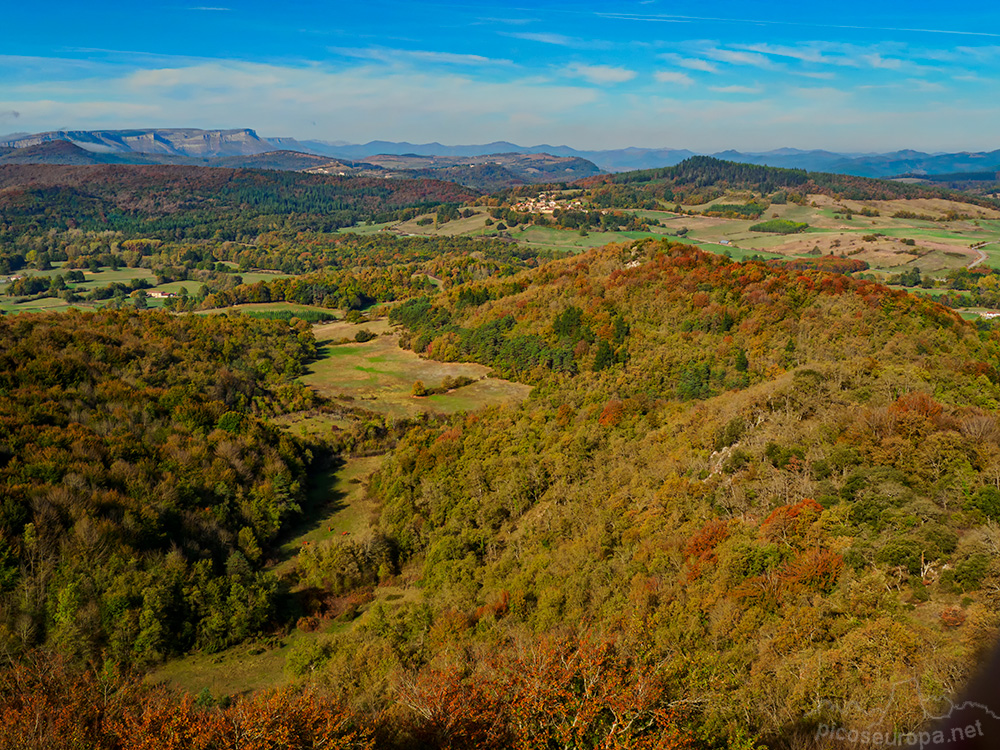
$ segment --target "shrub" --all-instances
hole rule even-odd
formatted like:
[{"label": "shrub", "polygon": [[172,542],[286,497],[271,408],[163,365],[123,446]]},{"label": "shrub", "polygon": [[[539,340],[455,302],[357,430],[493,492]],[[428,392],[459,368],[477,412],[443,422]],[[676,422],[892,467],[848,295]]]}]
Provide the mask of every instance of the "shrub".
[{"label": "shrub", "polygon": [[948,607],[940,613],[940,621],[945,628],[956,628],[962,625],[966,619],[966,613],[959,607]]}]

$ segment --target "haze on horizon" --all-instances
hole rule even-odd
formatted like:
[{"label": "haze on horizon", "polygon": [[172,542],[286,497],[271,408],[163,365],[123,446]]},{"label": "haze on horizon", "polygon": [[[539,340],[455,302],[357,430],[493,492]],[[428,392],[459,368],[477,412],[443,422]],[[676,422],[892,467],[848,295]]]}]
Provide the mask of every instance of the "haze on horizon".
[{"label": "haze on horizon", "polygon": [[529,146],[544,143],[594,150],[630,146],[749,151],[788,147],[864,152],[912,148],[927,151],[979,151],[1000,148],[992,130],[1000,115],[1000,9],[980,3],[937,4],[890,1],[878,7],[852,0],[831,6],[780,2],[755,7],[723,0],[709,6],[654,0],[620,3],[544,1],[517,4],[374,1],[347,5],[309,1],[276,5],[252,0],[200,5],[189,2],[130,4],[118,1],[89,4],[52,0],[40,20],[37,7],[22,3],[4,10],[8,33],[0,60],[0,133],[77,129],[148,127],[255,128],[261,135],[354,142],[378,140],[464,144],[506,140]]}]

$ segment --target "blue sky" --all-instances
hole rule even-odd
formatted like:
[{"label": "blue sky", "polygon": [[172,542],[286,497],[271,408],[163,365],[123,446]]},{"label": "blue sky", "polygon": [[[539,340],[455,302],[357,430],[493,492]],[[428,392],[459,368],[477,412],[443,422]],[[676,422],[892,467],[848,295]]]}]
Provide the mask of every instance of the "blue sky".
[{"label": "blue sky", "polygon": [[1000,3],[905,2],[769,3],[639,1],[612,3],[513,0],[512,4],[454,2],[265,2],[234,0],[119,2],[52,1],[6,6],[0,54],[0,133],[131,127],[254,127],[261,135],[357,142],[379,139],[458,144],[508,140],[524,145],[565,144],[579,148],[666,147],[705,151],[791,147],[860,152],[909,148],[931,151],[1000,149]]}]

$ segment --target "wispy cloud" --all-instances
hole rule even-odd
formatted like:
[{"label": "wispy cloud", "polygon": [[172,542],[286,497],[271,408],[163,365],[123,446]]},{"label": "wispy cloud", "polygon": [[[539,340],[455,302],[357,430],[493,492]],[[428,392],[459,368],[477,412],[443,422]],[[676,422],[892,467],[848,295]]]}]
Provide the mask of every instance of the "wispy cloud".
[{"label": "wispy cloud", "polygon": [[738,49],[746,50],[770,56],[793,59],[802,62],[821,64],[823,63],[844,65],[856,63],[845,55],[829,56],[823,53],[830,45],[818,45],[814,43],[808,43],[794,46],[780,45],[765,43],[758,43],[749,45],[733,45]]},{"label": "wispy cloud", "polygon": [[731,85],[729,86],[710,86],[710,90],[720,93],[727,94],[759,94],[764,90],[758,86],[751,86]]},{"label": "wispy cloud", "polygon": [[411,50],[375,47],[363,48],[330,47],[329,51],[346,57],[390,63],[422,63],[467,66],[487,66],[491,65],[510,66],[515,64],[511,60],[494,58],[473,54],[452,53],[439,51]]},{"label": "wispy cloud", "polygon": [[[935,60],[938,50],[915,49],[903,44],[882,42],[876,45],[860,45],[843,43],[811,41],[793,45],[780,45],[765,43],[732,45],[737,54],[748,54],[756,56],[752,59],[759,62],[761,57],[770,61],[772,69],[781,69],[794,74],[815,77],[823,77],[815,68],[848,68],[906,72],[912,75],[924,75],[940,72],[940,65],[927,65],[925,61]],[[708,55],[717,55],[718,51],[712,51]],[[734,56],[732,62],[740,62]],[[749,59],[746,64],[755,64]]]},{"label": "wispy cloud", "polygon": [[764,69],[775,69],[775,64],[768,56],[754,52],[720,48],[713,48],[705,50],[704,54],[708,57],[717,61],[733,65],[749,66]]},{"label": "wispy cloud", "polygon": [[607,42],[600,40],[587,39],[572,37],[557,33],[547,32],[500,32],[500,35],[544,44],[576,49],[604,49],[610,46]]},{"label": "wispy cloud", "polygon": [[568,75],[581,78],[597,84],[623,83],[634,79],[638,73],[627,68],[599,65],[591,65],[575,63],[568,66],[565,71]]},{"label": "wispy cloud", "polygon": [[41,122],[56,122],[76,128],[115,127],[164,127],[180,121],[203,127],[255,126],[263,134],[362,140],[381,138],[400,140],[476,137],[495,141],[515,136],[539,142],[568,119],[581,120],[583,112],[592,110],[602,91],[585,85],[562,85],[511,78],[497,82],[455,72],[362,66],[340,70],[318,65],[298,66],[218,61],[122,72],[109,69],[105,77],[66,82],[52,81],[49,88],[24,85],[17,90],[0,85],[3,108],[19,111],[26,130]]},{"label": "wispy cloud", "polygon": [[231,11],[231,8],[225,7],[218,7],[200,6],[195,7],[190,7],[186,9],[193,11],[220,12],[227,12]]},{"label": "wispy cloud", "polygon": [[970,58],[979,62],[991,62],[1000,58],[1000,45],[991,45],[978,47],[960,46],[955,48],[951,53],[962,58]]},{"label": "wispy cloud", "polygon": [[686,87],[691,85],[695,82],[692,77],[686,73],[673,71],[659,71],[654,74],[655,80],[661,83],[670,83]]},{"label": "wispy cloud", "polygon": [[699,59],[682,59],[678,61],[678,65],[693,70],[711,73],[718,72],[718,66],[708,61]]},{"label": "wispy cloud", "polygon": [[947,90],[945,86],[939,83],[920,79],[914,79],[907,79],[906,83],[912,88],[918,91],[926,93],[935,93],[942,92]]},{"label": "wispy cloud", "polygon": [[597,14],[601,17],[641,22],[660,22],[669,23],[690,22],[738,24],[752,24],[760,26],[780,26],[810,28],[916,33],[1000,38],[1000,33],[981,31],[972,31],[955,29],[856,25],[850,24],[833,24],[724,17],[675,15],[671,14],[648,14],[613,12],[602,12]]},{"label": "wispy cloud", "polygon": [[869,67],[877,69],[894,70],[900,70],[903,66],[903,61],[895,58],[887,58],[878,53],[870,53],[861,56],[860,59]]},{"label": "wispy cloud", "polygon": [[516,32],[514,33],[508,33],[503,35],[524,40],[559,46],[570,47],[578,46],[580,40],[577,40],[561,34],[546,32]]},{"label": "wispy cloud", "polygon": [[719,70],[718,66],[714,63],[704,59],[686,57],[673,53],[663,53],[658,57],[677,66],[696,71],[711,73],[715,73]]}]

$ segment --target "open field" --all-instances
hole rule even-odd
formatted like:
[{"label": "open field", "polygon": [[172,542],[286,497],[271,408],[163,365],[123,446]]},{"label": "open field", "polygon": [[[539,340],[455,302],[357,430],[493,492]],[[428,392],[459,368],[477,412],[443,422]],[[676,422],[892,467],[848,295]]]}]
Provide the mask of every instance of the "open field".
[{"label": "open field", "polygon": [[84,308],[85,306],[78,304],[71,305],[61,299],[55,298],[45,298],[23,302],[17,302],[14,298],[6,297],[0,297],[0,311],[6,313],[66,311],[71,307]]},{"label": "open field", "polygon": [[373,224],[360,224],[349,227],[339,228],[336,233],[346,234],[349,233],[363,235],[376,233],[380,231],[386,230],[396,225],[396,221]]},{"label": "open field", "polygon": [[69,284],[71,288],[84,292],[116,282],[126,284],[135,279],[144,279],[155,285],[155,275],[150,269],[142,268],[121,268],[115,271],[109,268],[96,272],[84,271],[85,282],[78,284]]},{"label": "open field", "polygon": [[[301,380],[324,396],[355,400],[361,408],[392,416],[413,416],[423,413],[450,413],[498,403],[522,400],[529,392],[531,387],[498,379],[484,380],[490,368],[476,364],[445,363],[424,359],[410,351],[398,348],[398,336],[389,331],[384,320],[354,325],[340,322],[314,327],[320,347],[320,359],[310,365],[309,370]],[[436,396],[418,398],[411,395],[414,382],[419,380],[428,388],[440,387],[445,377],[457,378],[464,376],[480,382]],[[371,342],[340,344],[334,343],[344,338],[352,339],[355,333],[363,328],[381,334]]]},{"label": "open field", "polygon": [[303,546],[312,545],[328,540],[349,536],[355,539],[366,539],[371,533],[370,521],[377,508],[367,497],[364,488],[369,477],[380,465],[382,456],[349,458],[343,465],[325,470],[313,477],[308,499],[303,509],[306,519],[297,526],[289,530],[286,541],[279,547],[279,560],[275,571],[280,575],[294,566],[294,558]]},{"label": "open field", "polygon": [[[969,247],[975,243],[1000,241],[997,211],[944,200],[837,201],[828,196],[810,195],[808,205],[784,204],[770,206],[760,221],[777,218],[810,224],[805,232],[787,235],[754,232],[749,229],[759,221],[698,216],[682,216],[649,211],[635,212],[647,218],[660,218],[667,228],[684,225],[689,231],[687,239],[706,243],[705,249],[719,251],[710,245],[720,245],[724,239],[744,250],[769,252],[778,257],[805,257],[834,254],[866,261],[875,272],[894,273],[916,266],[923,272],[940,275],[975,262],[983,262],[986,266],[1000,267],[1000,246],[988,245],[983,248],[987,260],[980,261],[981,255]],[[912,218],[894,218],[893,214],[903,211],[933,218],[945,218],[949,212],[970,215],[975,218],[934,221]],[[712,203],[741,202],[750,198],[740,193],[719,198]],[[879,216],[862,216],[859,212],[866,209],[879,212]],[[687,207],[702,212],[711,204]],[[915,240],[915,246],[902,244],[904,239]],[[854,211],[853,218],[848,219],[844,209]]]},{"label": "open field", "polygon": [[[156,284],[156,276],[150,269],[122,267],[116,270],[106,266],[96,272],[82,269],[85,281],[77,283],[68,283],[67,287],[82,296],[94,289],[108,286],[112,283],[128,284],[136,279],[143,279],[151,285],[146,292],[156,291],[177,294],[184,288],[191,295],[196,294],[201,285],[200,281],[193,279]],[[20,303],[6,296],[0,296],[0,310],[7,313],[49,311],[63,311],[73,307],[83,309],[96,309],[106,304],[107,300],[95,301],[80,300],[71,304],[57,298],[48,298]],[[253,271],[239,274],[245,283],[252,283],[290,277],[292,275],[278,272]],[[48,271],[25,269],[18,271],[18,275],[48,278],[68,272],[63,263],[57,263]],[[146,301],[149,308],[163,307],[164,300],[151,298]],[[0,283],[0,292],[6,287],[7,283]]]},{"label": "open field", "polygon": [[[436,212],[419,215],[410,220],[389,226],[390,230],[396,233],[404,235],[435,236],[474,236],[496,233],[496,222],[491,226],[487,226],[486,221],[491,218],[485,209],[473,209],[474,213],[471,217],[455,219],[439,226],[435,224]],[[368,228],[362,225],[341,231],[351,231]],[[431,223],[421,224],[417,223],[431,218]]]},{"label": "open field", "polygon": [[284,311],[299,312],[317,311],[335,315],[342,315],[341,311],[315,306],[284,302],[270,302],[268,303],[247,303],[225,308],[215,308],[207,310],[198,311],[194,314],[225,314],[232,310],[251,312],[280,312]]},{"label": "open field", "polygon": [[283,671],[290,645],[303,635],[294,630],[290,635],[280,639],[274,638],[259,642],[250,642],[220,653],[193,653],[181,658],[170,660],[151,672],[146,679],[152,683],[164,683],[192,694],[197,694],[207,688],[214,697],[230,696],[279,687],[290,682],[290,676]]},{"label": "open field", "polygon": [[[914,268],[938,278],[955,269],[979,265],[1000,269],[1000,211],[938,199],[875,201],[838,200],[826,195],[809,195],[805,206],[792,203],[770,205],[762,219],[730,219],[643,209],[632,211],[641,218],[660,222],[648,232],[598,232],[520,225],[506,229],[505,234],[525,248],[576,253],[615,242],[622,242],[648,237],[673,239],[740,260],[757,255],[767,258],[806,258],[833,254],[867,262],[875,275],[884,277]],[[434,222],[418,226],[417,220],[434,219],[436,213],[428,213],[405,222],[354,226],[340,231],[366,234],[385,230],[400,235],[443,236],[496,236],[498,221],[487,227],[488,209],[475,206],[474,215],[436,226]],[[116,282],[125,284],[140,278],[153,285],[148,291],[196,294],[201,284],[197,280],[175,281],[155,286],[156,277],[150,269],[121,267],[117,270],[105,267],[96,272],[83,270],[85,281],[68,287],[80,294]],[[63,311],[72,308],[97,309],[107,301],[78,301],[71,304],[57,298],[24,301],[0,295],[0,313]],[[783,235],[750,231],[751,226],[770,217],[810,224],[803,233]],[[705,204],[681,207],[698,213],[716,203],[739,203],[753,199],[748,191],[735,191]],[[289,274],[252,270],[239,275],[248,283],[284,278]],[[24,269],[20,274],[50,277],[65,272],[65,263],[57,262],[47,271]],[[275,306],[242,306],[238,309],[320,309],[279,303]],[[165,300],[148,298],[147,306],[154,309],[164,306]],[[900,211],[927,218],[893,218]],[[447,405],[428,401],[437,410],[448,411]],[[970,217],[936,221],[927,219],[945,218],[949,215]],[[877,211],[879,216],[861,216],[862,210]],[[979,251],[969,246],[987,242]],[[845,211],[855,212],[850,219]]]},{"label": "open field", "polygon": [[[725,253],[737,260],[756,254],[771,258],[840,254],[867,262],[875,273],[897,273],[917,265],[924,272],[941,275],[979,260],[980,255],[968,247],[974,243],[1000,241],[1000,211],[938,199],[878,201],[846,201],[823,195],[809,195],[807,204],[772,204],[760,219],[731,219],[697,215],[716,203],[743,203],[753,198],[746,190],[718,198],[709,203],[681,207],[696,212],[693,216],[664,210],[634,210],[635,215],[647,220],[658,220],[662,226],[653,226],[649,232],[590,232],[582,236],[578,230],[519,225],[505,231],[518,244],[535,249],[580,252],[609,243],[646,237],[669,238],[694,244],[709,252]],[[417,225],[417,220],[435,217],[430,213],[390,227],[393,232],[412,235],[485,236],[497,234],[496,225],[486,226],[487,213],[479,208],[474,216],[441,224]],[[773,217],[811,225],[804,233],[789,235],[754,232],[749,227]],[[1000,267],[1000,245],[984,247],[986,266]],[[892,217],[901,211],[932,219],[946,218],[949,213],[972,217],[943,221]],[[878,216],[861,216],[862,210],[878,211]],[[871,234],[882,235],[876,241],[861,239]],[[916,247],[902,244],[903,239],[916,240]],[[846,210],[854,212],[852,218],[847,218]]]},{"label": "open field", "polygon": [[237,273],[242,279],[245,284],[256,283],[260,281],[270,281],[283,278],[289,278],[294,275],[280,272],[262,271],[246,271],[248,272]]}]

